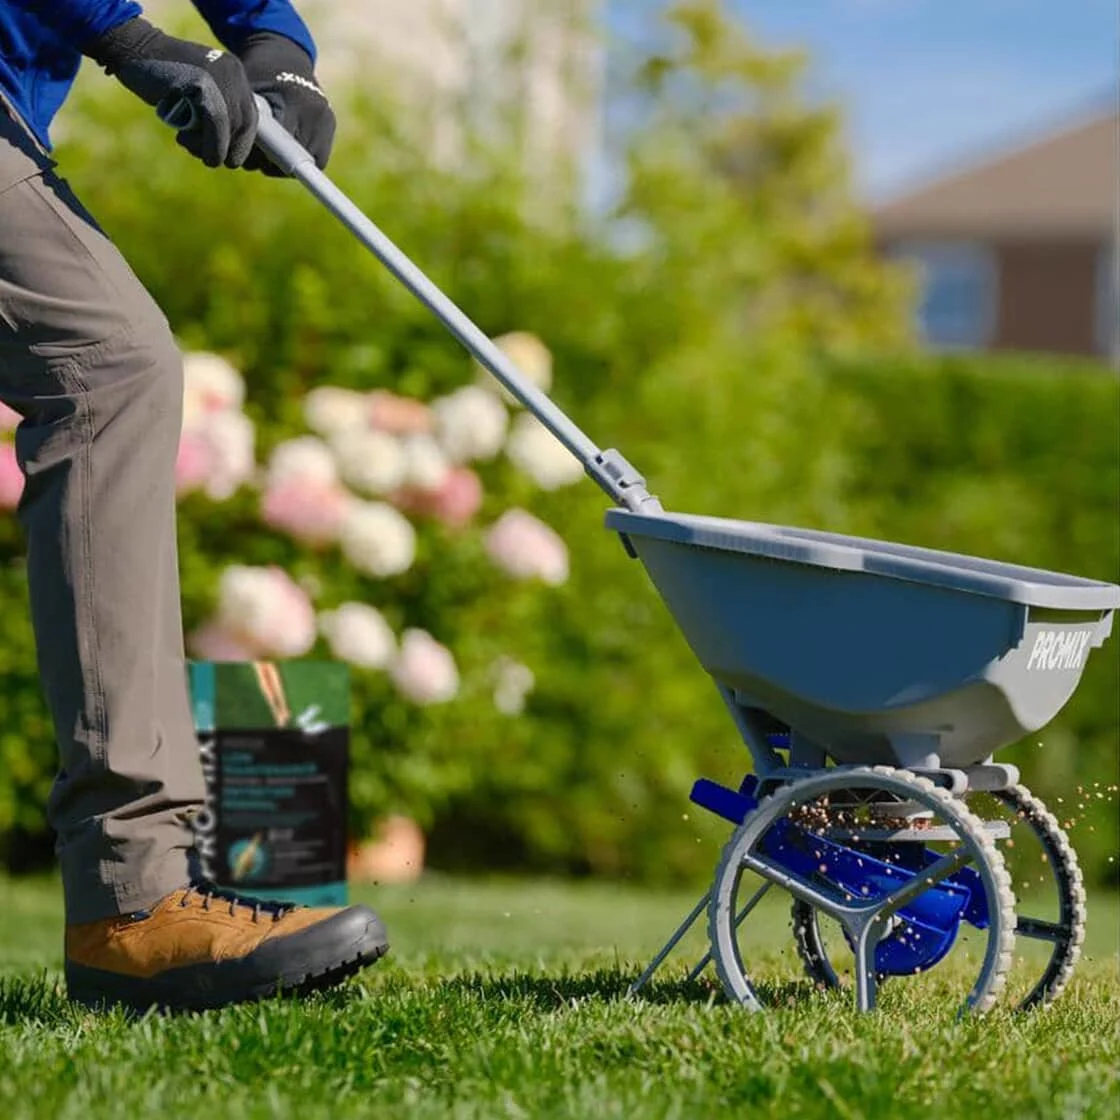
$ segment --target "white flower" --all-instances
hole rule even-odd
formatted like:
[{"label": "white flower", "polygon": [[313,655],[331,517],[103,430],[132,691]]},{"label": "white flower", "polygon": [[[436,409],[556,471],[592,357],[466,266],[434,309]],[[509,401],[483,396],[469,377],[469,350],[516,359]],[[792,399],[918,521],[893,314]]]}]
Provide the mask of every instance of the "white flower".
[{"label": "white flower", "polygon": [[327,444],[316,437],[306,436],[286,441],[276,446],[270,458],[268,472],[268,482],[274,486],[295,482],[331,488],[338,482],[338,471],[335,461]]},{"label": "white flower", "polygon": [[245,384],[240,374],[227,360],[216,354],[205,352],[190,352],[183,356],[184,390],[183,427],[189,426],[206,414],[241,409],[245,398]]},{"label": "white flower", "polygon": [[345,515],[340,536],[342,550],[347,559],[360,571],[379,578],[389,577],[408,571],[415,557],[416,541],[415,530],[409,521],[393,507],[386,504],[354,501]]},{"label": "white flower", "polygon": [[466,386],[434,402],[432,407],[437,437],[442,448],[453,463],[492,459],[500,450],[504,442],[508,426],[508,415],[505,408],[498,399],[478,386]]},{"label": "white flower", "polygon": [[393,664],[397,650],[394,634],[383,616],[373,607],[357,602],[343,603],[337,610],[322,613],[319,618],[319,627],[336,658],[364,668],[383,670]]},{"label": "white flower", "polygon": [[542,489],[550,491],[578,482],[584,475],[582,464],[559,442],[545,426],[529,413],[521,413],[516,418],[506,449],[506,454],[513,463],[532,478]]},{"label": "white flower", "polygon": [[399,655],[391,670],[392,679],[402,695],[418,704],[435,704],[447,702],[457,695],[459,687],[459,675],[452,654],[428,633],[418,629],[408,629],[402,636]]},{"label": "white flower", "polygon": [[431,492],[439,490],[446,480],[451,469],[449,462],[439,445],[432,437],[424,435],[415,435],[404,438],[402,445],[406,466],[405,471],[404,484],[424,492]]},{"label": "white flower", "polygon": [[524,710],[526,698],[535,686],[535,677],[532,671],[524,664],[502,657],[494,666],[496,677],[493,699],[496,708],[503,714],[510,716],[520,715]]},{"label": "white flower", "polygon": [[514,509],[506,512],[490,529],[486,538],[486,548],[493,561],[514,579],[538,579],[550,585],[560,585],[568,579],[569,565],[567,549],[562,539],[548,526],[524,510]]},{"label": "white flower", "polygon": [[221,631],[260,656],[299,657],[307,653],[314,644],[316,635],[314,612],[307,594],[280,569],[234,565],[225,570],[220,579],[218,608],[215,622]]},{"label": "white flower", "polygon": [[211,500],[222,501],[227,499],[254,476],[255,464],[254,450],[255,433],[251,420],[240,412],[221,412],[208,417],[205,423],[205,438],[210,451],[210,462],[204,489]]},{"label": "white flower", "polygon": [[408,463],[400,441],[390,434],[362,429],[352,429],[335,434],[330,443],[342,478],[353,488],[372,495],[384,495],[398,488],[404,482]]},{"label": "white flower", "polygon": [[[528,332],[518,331],[505,334],[494,339],[495,344],[531,385],[546,393],[551,389],[553,362],[551,352],[537,336]],[[475,360],[479,383],[513,406],[519,403],[490,372]]]},{"label": "white flower", "polygon": [[305,420],[311,430],[328,438],[337,433],[364,427],[367,422],[369,404],[365,395],[351,390],[327,386],[312,389],[305,399],[303,408]]}]

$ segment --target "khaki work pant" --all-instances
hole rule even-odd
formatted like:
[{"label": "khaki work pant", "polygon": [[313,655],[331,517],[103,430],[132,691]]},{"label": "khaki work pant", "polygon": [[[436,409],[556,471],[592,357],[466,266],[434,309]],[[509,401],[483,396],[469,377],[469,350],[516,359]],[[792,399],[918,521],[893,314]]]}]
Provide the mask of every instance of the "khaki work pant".
[{"label": "khaki work pant", "polygon": [[24,417],[16,435],[16,452],[27,482],[18,515],[25,531],[31,607],[40,675],[58,740],[60,766],[47,807],[62,869],[68,923],[83,923],[145,908],[188,880],[189,814],[202,803],[204,785],[190,710],[183,648],[176,537],[174,469],[181,423],[183,365],[167,321],[127,264],[17,121],[0,107],[0,398]]}]

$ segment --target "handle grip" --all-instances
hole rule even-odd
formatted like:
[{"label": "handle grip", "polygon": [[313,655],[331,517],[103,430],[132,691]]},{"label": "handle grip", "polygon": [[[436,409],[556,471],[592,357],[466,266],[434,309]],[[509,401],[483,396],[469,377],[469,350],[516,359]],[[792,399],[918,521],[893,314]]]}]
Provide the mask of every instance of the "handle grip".
[{"label": "handle grip", "polygon": [[189,131],[194,128],[197,122],[197,112],[193,103],[187,98],[181,98],[177,100],[164,99],[157,107],[157,114],[161,121],[178,131]]},{"label": "handle grip", "polygon": [[[258,129],[255,144],[278,168],[288,175],[293,175],[296,169],[306,163],[314,164],[314,159],[276,119],[269,103],[261,95],[254,95],[258,115]],[[162,121],[179,132],[188,131],[196,127],[198,120],[198,110],[189,98],[180,98],[174,101],[166,100],[157,107],[157,114]]]}]

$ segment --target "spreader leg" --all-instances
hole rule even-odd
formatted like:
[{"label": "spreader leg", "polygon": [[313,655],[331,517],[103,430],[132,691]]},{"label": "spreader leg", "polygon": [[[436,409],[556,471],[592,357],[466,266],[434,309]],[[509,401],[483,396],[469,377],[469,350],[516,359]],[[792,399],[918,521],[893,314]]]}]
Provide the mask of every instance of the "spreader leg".
[{"label": "spreader leg", "polygon": [[708,905],[711,894],[710,889],[700,900],[646,969],[637,980],[631,986],[629,990],[630,994],[636,994],[652,977],[661,964],[695,923]]},{"label": "spreader leg", "polygon": [[[736,931],[773,884],[769,881],[760,886],[736,916],[734,923]],[[711,961],[712,957],[712,952],[710,948],[688,975],[687,982],[691,982],[697,979]]]}]

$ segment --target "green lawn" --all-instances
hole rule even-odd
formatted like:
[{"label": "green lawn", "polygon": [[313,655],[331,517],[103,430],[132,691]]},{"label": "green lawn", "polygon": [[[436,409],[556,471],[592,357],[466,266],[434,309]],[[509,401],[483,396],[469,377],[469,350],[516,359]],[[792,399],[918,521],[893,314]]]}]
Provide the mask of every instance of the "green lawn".
[{"label": "green lawn", "polygon": [[[953,1007],[898,980],[884,988],[880,1012],[860,1017],[841,999],[807,995],[768,1015],[752,1015],[725,1003],[710,982],[686,988],[680,981],[703,946],[696,935],[647,997],[628,998],[626,986],[694,900],[684,895],[602,886],[469,882],[432,878],[418,886],[369,893],[391,928],[391,955],[342,991],[301,1004],[275,1003],[192,1018],[98,1019],[69,1007],[61,995],[59,894],[54,882],[0,883],[0,1116],[7,1118],[226,1117],[675,1117],[742,1116],[873,1118],[1116,1117],[1120,1094],[1120,988],[1117,899],[1098,895],[1091,904],[1088,955],[1059,1005],[1040,1013],[955,1021]],[[789,945],[781,914],[764,919],[763,952],[778,953]]]}]

